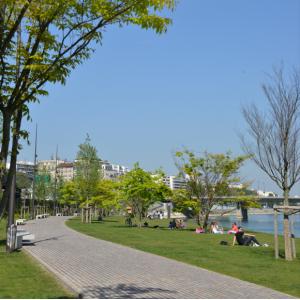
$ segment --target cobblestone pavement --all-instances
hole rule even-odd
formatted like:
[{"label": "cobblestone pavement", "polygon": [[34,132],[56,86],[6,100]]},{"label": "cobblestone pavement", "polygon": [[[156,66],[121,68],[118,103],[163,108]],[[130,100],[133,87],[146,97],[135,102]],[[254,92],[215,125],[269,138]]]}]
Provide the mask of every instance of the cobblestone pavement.
[{"label": "cobblestone pavement", "polygon": [[246,282],[227,276],[172,260],[91,237],[76,232],[64,225],[65,217],[51,217],[47,219],[30,221],[24,227],[36,236],[35,245],[24,247],[28,252],[49,269],[68,286],[84,298],[190,298],[194,299],[203,298],[289,298],[290,296],[264,287]]}]

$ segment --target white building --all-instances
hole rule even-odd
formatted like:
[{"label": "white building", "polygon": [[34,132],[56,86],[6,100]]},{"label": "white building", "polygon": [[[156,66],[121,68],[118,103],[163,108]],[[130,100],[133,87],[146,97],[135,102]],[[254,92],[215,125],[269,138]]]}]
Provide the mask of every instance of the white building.
[{"label": "white building", "polygon": [[61,160],[56,160],[53,159],[49,160],[42,160],[38,161],[37,166],[39,171],[40,170],[45,170],[49,173],[52,178],[55,178],[55,172],[59,164],[65,163],[65,161]]},{"label": "white building", "polygon": [[107,161],[103,161],[102,163],[101,161],[101,167],[104,180],[105,179],[113,179],[125,174],[128,172],[129,172],[129,168],[126,167],[121,165],[113,164],[112,164]]},{"label": "white building", "polygon": [[[16,166],[16,172],[27,174],[30,179],[33,180],[34,175],[34,171],[35,167],[33,162],[27,161],[17,161]],[[7,169],[11,168],[10,167],[10,163],[7,163],[6,166]]]},{"label": "white building", "polygon": [[57,173],[58,177],[59,177],[64,181],[68,181],[73,180],[74,176],[74,163],[72,162],[64,162],[57,165]]},{"label": "white building", "polygon": [[261,197],[276,197],[277,195],[277,194],[271,191],[269,191],[265,192],[261,190],[257,190],[257,195]]},{"label": "white building", "polygon": [[184,179],[174,176],[167,176],[163,178],[163,181],[171,190],[184,189],[186,188],[186,181]]}]

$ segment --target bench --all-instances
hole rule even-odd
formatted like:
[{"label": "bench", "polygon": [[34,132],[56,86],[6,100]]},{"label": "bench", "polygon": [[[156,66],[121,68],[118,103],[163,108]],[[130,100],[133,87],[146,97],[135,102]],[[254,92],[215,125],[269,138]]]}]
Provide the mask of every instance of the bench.
[{"label": "bench", "polygon": [[25,225],[25,223],[26,219],[18,219],[15,221],[15,225]]},{"label": "bench", "polygon": [[40,215],[36,215],[36,219],[41,219],[46,218],[50,215],[48,214],[38,214]]},{"label": "bench", "polygon": [[34,243],[35,235],[25,230],[23,230],[17,229],[16,235],[15,248],[17,249],[19,249],[23,246],[21,245],[32,244]]}]

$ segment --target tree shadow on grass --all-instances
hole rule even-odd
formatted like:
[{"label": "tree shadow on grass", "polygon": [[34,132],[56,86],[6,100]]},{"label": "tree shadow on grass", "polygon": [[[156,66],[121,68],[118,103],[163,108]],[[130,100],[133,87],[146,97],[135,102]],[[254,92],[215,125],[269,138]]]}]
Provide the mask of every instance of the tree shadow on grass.
[{"label": "tree shadow on grass", "polygon": [[4,239],[0,240],[0,253],[6,252],[6,241],[7,240]]},{"label": "tree shadow on grass", "polygon": [[119,284],[115,285],[111,285],[106,287],[90,286],[84,288],[78,298],[88,298],[111,299],[132,299],[136,298],[139,299],[143,298],[150,299],[177,298],[174,294],[178,293],[175,291],[159,288],[146,287],[142,287],[132,284]]}]

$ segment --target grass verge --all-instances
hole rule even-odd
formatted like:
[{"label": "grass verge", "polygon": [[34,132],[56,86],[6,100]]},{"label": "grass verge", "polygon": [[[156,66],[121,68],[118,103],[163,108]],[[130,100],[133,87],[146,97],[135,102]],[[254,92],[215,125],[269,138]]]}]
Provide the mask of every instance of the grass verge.
[{"label": "grass verge", "polygon": [[73,294],[59,283],[57,279],[36,262],[31,256],[24,251],[18,251],[8,254],[5,251],[5,223],[2,219],[0,222],[0,298],[20,298],[24,299],[29,298],[75,298],[75,295]]},{"label": "grass verge", "polygon": [[[282,258],[278,260],[274,259],[273,236],[269,234],[260,233],[256,233],[256,236],[259,241],[271,245],[267,248],[263,247],[232,246],[233,235],[194,234],[195,224],[190,224],[186,230],[168,230],[166,220],[153,220],[149,221],[150,228],[127,227],[124,223],[124,218],[118,217],[111,217],[101,222],[94,222],[90,224],[84,224],[78,219],[72,219],[67,221],[67,226],[82,233],[101,239],[128,246],[137,249],[173,259],[238,278],[247,281],[261,285],[298,297],[300,297],[300,260],[297,259],[291,262],[287,262]],[[283,257],[283,241],[280,237],[280,253]],[[227,241],[230,245],[226,246],[220,245],[221,240]],[[299,244],[300,240],[296,240],[298,254],[300,250]],[[154,225],[159,225],[161,228],[153,228]]]}]

